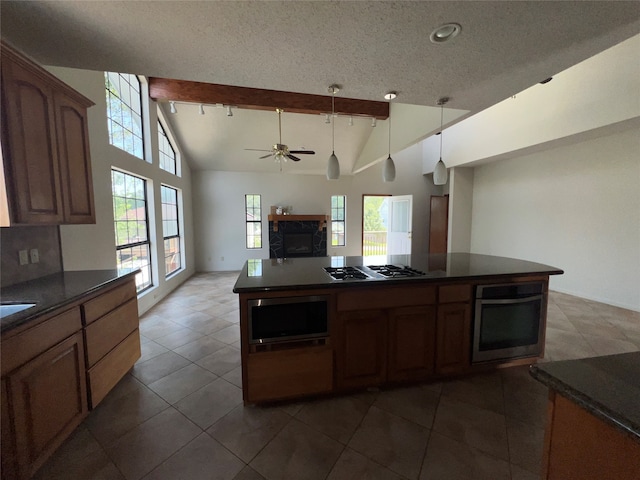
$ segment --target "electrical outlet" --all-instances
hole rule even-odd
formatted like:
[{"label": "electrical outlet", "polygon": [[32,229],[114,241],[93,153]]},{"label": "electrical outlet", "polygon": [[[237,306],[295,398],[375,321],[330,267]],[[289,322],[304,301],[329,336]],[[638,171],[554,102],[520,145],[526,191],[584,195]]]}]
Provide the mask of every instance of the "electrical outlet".
[{"label": "electrical outlet", "polygon": [[26,250],[20,250],[19,253],[19,264],[22,265],[27,265],[29,262],[29,258],[28,251]]},{"label": "electrical outlet", "polygon": [[38,249],[31,249],[30,252],[30,260],[32,264],[40,263],[39,262],[39,254]]}]

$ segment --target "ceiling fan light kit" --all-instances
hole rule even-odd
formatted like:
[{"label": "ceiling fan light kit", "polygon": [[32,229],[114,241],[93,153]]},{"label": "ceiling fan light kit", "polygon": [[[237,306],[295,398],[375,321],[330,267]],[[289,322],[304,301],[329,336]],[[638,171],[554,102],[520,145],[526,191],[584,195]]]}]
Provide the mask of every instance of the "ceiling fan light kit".
[{"label": "ceiling fan light kit", "polygon": [[[340,167],[338,159],[335,153],[335,121],[331,123],[332,127],[332,153],[329,159],[328,163],[326,176],[328,180],[335,180],[339,179],[340,173]],[[332,94],[332,116],[335,116],[335,95],[340,89],[338,85],[334,84],[328,87],[328,91]]]},{"label": "ceiling fan light kit", "polygon": [[438,100],[437,104],[441,106],[441,117],[440,140],[440,158],[436,165],[434,170],[433,177],[434,185],[444,185],[447,183],[448,175],[447,169],[442,159],[443,126],[443,113],[444,105],[449,101],[449,97],[443,97]]},{"label": "ceiling fan light kit", "polygon": [[[382,176],[384,182],[392,182],[395,180],[396,172],[395,164],[390,154],[391,136],[391,106],[389,106],[388,129],[389,127],[388,144],[388,156],[385,160],[383,165]],[[385,94],[384,98],[390,102],[397,97],[397,92],[392,91]]]}]

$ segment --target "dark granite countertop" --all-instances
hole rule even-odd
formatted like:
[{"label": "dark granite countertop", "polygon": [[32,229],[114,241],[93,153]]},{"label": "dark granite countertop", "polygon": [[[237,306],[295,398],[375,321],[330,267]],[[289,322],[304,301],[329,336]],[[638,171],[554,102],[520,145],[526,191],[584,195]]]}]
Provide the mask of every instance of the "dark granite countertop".
[{"label": "dark granite countertop", "polygon": [[136,274],[138,270],[119,275],[116,269],[106,270],[69,271],[61,272],[25,282],[5,287],[0,290],[0,302],[5,303],[35,303],[35,306],[0,319],[1,333],[5,332],[32,320],[38,316],[73,302],[94,291],[120,279]]},{"label": "dark granite countertop", "polygon": [[[247,260],[237,280],[233,292],[238,293],[280,290],[289,290],[346,286],[370,285],[374,282],[385,282],[385,284],[398,284],[404,282],[437,282],[460,279],[467,279],[471,280],[489,276],[533,275],[538,274],[546,275],[563,274],[562,270],[555,267],[523,260],[495,256],[461,253],[417,255],[403,255],[368,257],[355,256],[349,257],[325,257]],[[387,264],[406,266],[425,272],[425,276],[406,278],[378,278],[339,280],[332,279],[323,269],[324,267],[382,265]]]},{"label": "dark granite countertop", "polygon": [[640,351],[621,354],[538,364],[530,367],[530,372],[533,377],[561,395],[570,399],[596,416],[640,440]]}]

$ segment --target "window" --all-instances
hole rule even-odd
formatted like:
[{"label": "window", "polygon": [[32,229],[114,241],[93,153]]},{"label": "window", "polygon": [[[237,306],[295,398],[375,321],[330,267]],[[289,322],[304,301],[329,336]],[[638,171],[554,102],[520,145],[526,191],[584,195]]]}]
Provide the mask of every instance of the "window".
[{"label": "window", "polygon": [[137,291],[140,292],[152,286],[150,247],[147,208],[146,181],[139,177],[112,169],[112,186],[115,232],[117,269],[119,273],[124,273],[140,267],[141,272],[136,276]]},{"label": "window", "polygon": [[135,75],[110,72],[105,72],[105,78],[109,140],[110,144],[127,152],[139,158],[144,159],[143,151],[142,116],[140,88],[140,82]]},{"label": "window", "polygon": [[253,195],[245,195],[246,227],[246,248],[251,249],[257,249],[262,248],[261,215],[261,199],[260,195],[251,194]]},{"label": "window", "polygon": [[164,170],[175,175],[176,173],[176,154],[174,149],[166,134],[165,130],[160,121],[158,121],[158,133],[159,155],[159,167]]},{"label": "window", "polygon": [[168,276],[181,268],[180,237],[179,230],[178,207],[178,191],[174,188],[162,185],[161,190],[162,214],[165,264],[165,275]]},{"label": "window", "polygon": [[345,214],[346,196],[342,195],[331,196],[331,246],[345,246]]}]

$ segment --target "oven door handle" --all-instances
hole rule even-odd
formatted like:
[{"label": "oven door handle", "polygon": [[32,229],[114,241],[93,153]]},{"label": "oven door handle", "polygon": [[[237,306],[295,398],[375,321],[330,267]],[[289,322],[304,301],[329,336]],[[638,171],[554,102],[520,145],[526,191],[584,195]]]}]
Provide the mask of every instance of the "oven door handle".
[{"label": "oven door handle", "polygon": [[531,296],[518,298],[500,299],[488,299],[478,298],[477,301],[480,305],[504,305],[522,303],[533,301],[542,300],[544,295],[537,295]]}]

